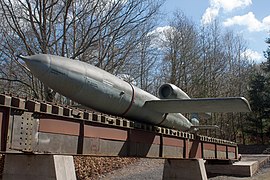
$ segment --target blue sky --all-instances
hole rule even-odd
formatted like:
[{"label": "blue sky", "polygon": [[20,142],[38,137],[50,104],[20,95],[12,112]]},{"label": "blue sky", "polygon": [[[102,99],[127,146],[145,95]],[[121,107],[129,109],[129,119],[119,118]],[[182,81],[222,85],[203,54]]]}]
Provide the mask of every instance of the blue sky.
[{"label": "blue sky", "polygon": [[[223,28],[233,29],[236,33],[240,33],[244,38],[247,42],[247,48],[248,46],[247,54],[253,59],[257,62],[265,61],[265,58],[263,57],[263,53],[267,48],[267,44],[264,42],[266,38],[270,37],[269,33],[270,31],[270,0],[166,0],[166,1],[162,9],[168,19],[172,16],[174,11],[178,9],[184,12],[186,16],[192,19],[196,23],[201,25],[204,24],[211,23],[214,19],[218,19],[221,24]],[[161,26],[164,26],[168,25],[165,19]]]}]

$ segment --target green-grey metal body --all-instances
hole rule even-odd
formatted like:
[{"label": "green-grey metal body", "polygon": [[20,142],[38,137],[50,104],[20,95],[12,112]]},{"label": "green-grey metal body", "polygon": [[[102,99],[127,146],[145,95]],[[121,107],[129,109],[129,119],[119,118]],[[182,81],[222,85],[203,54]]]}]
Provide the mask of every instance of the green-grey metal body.
[{"label": "green-grey metal body", "polygon": [[188,95],[180,89],[173,85],[169,84],[162,86],[159,92],[161,99],[129,83],[124,81],[113,75],[99,68],[78,60],[73,60],[63,57],[45,54],[39,54],[25,57],[20,56],[25,62],[30,71],[39,79],[48,86],[61,94],[83,105],[104,113],[123,117],[128,119],[185,131],[191,130],[193,125],[181,112],[197,113],[195,112],[247,112],[251,110],[248,103],[244,98],[234,98],[194,99],[190,99]]},{"label": "green-grey metal body", "polygon": [[167,114],[144,108],[144,102],[152,100],[160,100],[157,97],[137,87],[132,85],[101,69],[78,60],[72,60],[67,58],[51,55],[40,54],[24,58],[24,59],[28,67],[34,75],[48,86],[63,95],[83,105],[105,113],[123,117],[129,119],[143,122],[182,130],[187,130],[193,125],[190,121],[180,113],[173,113]]}]

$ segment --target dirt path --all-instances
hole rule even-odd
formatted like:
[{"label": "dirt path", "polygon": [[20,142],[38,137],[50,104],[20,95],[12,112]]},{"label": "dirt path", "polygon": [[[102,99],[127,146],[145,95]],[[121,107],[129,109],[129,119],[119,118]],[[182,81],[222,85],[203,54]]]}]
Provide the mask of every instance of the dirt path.
[{"label": "dirt path", "polygon": [[[107,174],[102,175],[100,178],[102,180],[133,180],[142,179],[147,180],[145,179],[161,180],[162,178],[163,173],[164,159],[146,159],[142,158],[137,162],[120,169],[111,172]],[[240,177],[220,176],[209,178],[211,180],[270,180],[270,164],[268,164],[252,177]]]}]

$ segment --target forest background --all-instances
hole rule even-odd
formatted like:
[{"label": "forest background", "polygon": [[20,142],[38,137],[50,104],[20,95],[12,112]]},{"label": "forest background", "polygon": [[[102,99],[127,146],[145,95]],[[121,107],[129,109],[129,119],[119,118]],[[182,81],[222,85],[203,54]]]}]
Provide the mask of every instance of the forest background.
[{"label": "forest background", "polygon": [[270,105],[268,101],[270,97],[270,51],[269,47],[270,41],[266,36],[265,63],[258,64],[244,53],[248,47],[246,41],[240,34],[228,29],[223,29],[217,20],[203,26],[195,23],[180,10],[176,10],[169,23],[169,27],[158,31],[157,25],[160,19],[165,17],[161,11],[164,1],[160,0],[95,0],[91,1],[87,0],[0,0],[0,91],[29,98],[35,98],[70,105],[74,103],[44,85],[24,68],[24,64],[15,56],[19,54],[26,55],[41,53],[58,55],[87,62],[122,78],[151,93],[156,94],[159,86],[167,82],[174,84],[186,92],[191,97],[225,97],[244,96],[250,101],[253,113],[220,113],[212,114],[210,119],[201,119],[201,124],[218,125],[219,129],[199,132],[202,134],[246,144],[269,144],[270,130],[270,123],[269,119]]}]

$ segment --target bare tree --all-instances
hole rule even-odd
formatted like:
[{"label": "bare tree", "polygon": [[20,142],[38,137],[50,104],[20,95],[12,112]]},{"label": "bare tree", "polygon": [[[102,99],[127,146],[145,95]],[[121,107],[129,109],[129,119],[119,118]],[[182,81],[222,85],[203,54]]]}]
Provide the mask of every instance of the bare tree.
[{"label": "bare tree", "polygon": [[[150,28],[144,28],[145,31],[140,31],[141,27],[146,27],[145,25],[151,22],[156,15],[162,3],[160,1],[144,0],[140,1],[132,0],[127,1],[101,0],[90,1],[86,0],[75,1],[71,0],[50,0],[46,1],[40,0],[20,0],[16,1],[8,0],[2,0],[0,3],[0,10],[2,17],[4,23],[0,26],[2,34],[6,38],[1,44],[1,50],[5,51],[6,57],[11,58],[7,61],[10,63],[15,60],[14,54],[25,54],[30,55],[38,53],[49,53],[69,57],[74,59],[77,58],[86,61],[106,70],[114,73],[120,69],[125,64],[127,59],[147,33],[151,30],[152,26],[147,26]],[[45,97],[46,100],[52,100],[55,93],[28,74],[29,78],[23,81],[34,90],[39,98]]]},{"label": "bare tree", "polygon": [[[216,97],[247,96],[247,86],[250,72],[252,72],[253,65],[243,55],[247,47],[245,42],[242,37],[231,31],[224,31],[219,24],[218,21],[214,21],[212,24],[202,27],[199,32],[194,23],[187,18],[182,14],[176,13],[171,24],[171,29],[166,34],[165,42],[162,47],[164,51],[163,72],[166,77],[165,81],[173,83],[181,88],[193,97]],[[202,121],[202,124],[218,125],[220,129],[216,131],[212,131],[206,132],[206,134],[232,140],[236,140],[239,134],[243,134],[243,126],[245,122],[243,114],[232,113],[230,114],[212,114],[212,117],[206,121]]]},{"label": "bare tree", "polygon": [[192,82],[196,79],[195,74],[196,70],[200,65],[197,63],[200,57],[200,52],[198,40],[198,34],[195,26],[193,22],[188,19],[182,12],[176,12],[174,16],[174,21],[171,22],[171,29],[167,31],[165,35],[166,37],[164,45],[165,53],[164,51],[164,56],[165,65],[169,65],[170,69],[167,70],[169,73],[168,81],[180,87],[185,91],[193,95],[193,87],[191,86]]}]

